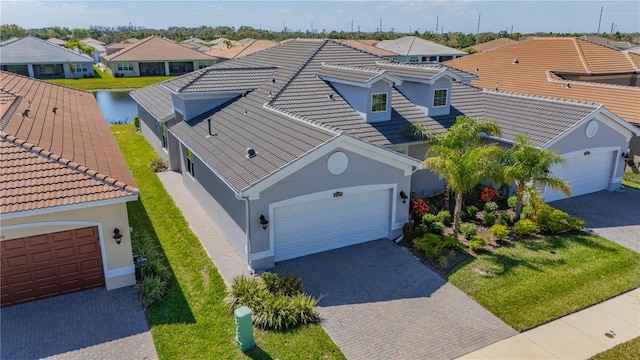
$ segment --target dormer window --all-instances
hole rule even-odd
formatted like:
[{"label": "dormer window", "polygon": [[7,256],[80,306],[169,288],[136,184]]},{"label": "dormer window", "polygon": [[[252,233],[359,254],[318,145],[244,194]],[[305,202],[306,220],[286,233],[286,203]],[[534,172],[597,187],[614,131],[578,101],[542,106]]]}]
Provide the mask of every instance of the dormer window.
[{"label": "dormer window", "polygon": [[433,104],[434,107],[445,106],[447,105],[447,96],[448,90],[446,89],[437,89],[434,91]]},{"label": "dormer window", "polygon": [[371,111],[374,112],[383,112],[387,111],[387,94],[385,93],[374,93],[376,94],[372,94]]}]

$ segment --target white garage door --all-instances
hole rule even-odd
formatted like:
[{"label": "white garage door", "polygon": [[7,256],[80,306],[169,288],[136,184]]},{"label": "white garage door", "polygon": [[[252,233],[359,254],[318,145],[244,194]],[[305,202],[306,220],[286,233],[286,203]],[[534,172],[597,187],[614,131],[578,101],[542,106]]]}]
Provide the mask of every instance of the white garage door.
[{"label": "white garage door", "polygon": [[341,196],[277,207],[273,209],[274,219],[273,224],[274,248],[274,255],[275,261],[280,261],[387,237],[390,224],[390,189],[386,189]]},{"label": "white garage door", "polygon": [[[564,166],[555,166],[551,171],[556,175],[564,179],[571,186],[571,197],[594,192],[606,189],[612,171],[614,155],[614,152],[602,152],[589,155],[581,155],[577,157],[567,158]],[[548,202],[565,198],[564,193],[545,188],[544,200]]]}]

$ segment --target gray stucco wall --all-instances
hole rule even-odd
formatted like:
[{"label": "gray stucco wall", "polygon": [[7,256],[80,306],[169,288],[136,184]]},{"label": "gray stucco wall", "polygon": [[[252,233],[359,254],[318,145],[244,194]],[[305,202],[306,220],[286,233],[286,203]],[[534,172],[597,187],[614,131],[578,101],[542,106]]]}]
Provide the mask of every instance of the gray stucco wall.
[{"label": "gray stucco wall", "polygon": [[[619,154],[627,151],[629,144],[626,139],[626,137],[606,124],[603,120],[607,120],[605,115],[599,114],[596,118],[579,126],[551,147],[553,150],[562,155],[578,151],[590,151],[594,153],[605,148],[615,148],[615,152],[614,163],[608,187],[610,191],[619,188],[624,168],[623,160]],[[586,129],[590,121],[598,121],[598,129],[596,135],[590,139],[586,135]]]},{"label": "gray stucco wall", "polygon": [[169,156],[167,151],[162,148],[161,131],[161,125],[150,113],[145,110],[142,106],[138,105],[138,115],[140,119],[140,130],[143,135],[158,155],[167,161],[169,161]]},{"label": "gray stucco wall", "polygon": [[229,95],[225,97],[215,97],[199,99],[190,99],[186,100],[176,94],[172,94],[172,101],[175,109],[183,115],[186,121],[190,120],[200,115],[221,105],[238,95]]},{"label": "gray stucco wall", "polygon": [[[431,196],[437,194],[443,193],[444,189],[444,180],[442,179],[432,171],[428,169],[423,169],[415,172],[411,178],[411,191],[420,196]],[[428,148],[428,144],[421,144],[409,146],[407,155],[422,161],[425,159],[425,155]]]},{"label": "gray stucco wall", "polygon": [[[451,81],[447,78],[440,78],[432,85],[407,81],[405,80],[401,85],[397,86],[398,90],[404,94],[407,98],[424,110],[427,115],[432,116],[447,115],[450,111]],[[440,107],[433,107],[434,89],[447,89],[447,105]]]},{"label": "gray stucco wall", "polygon": [[[401,234],[401,229],[392,229],[395,224],[402,224],[409,219],[409,202],[403,203],[397,194],[401,191],[409,191],[411,183],[411,176],[404,176],[404,171],[350,151],[338,148],[308,165],[290,176],[260,193],[260,199],[251,201],[250,206],[250,217],[251,251],[255,253],[269,250],[270,244],[269,232],[262,229],[258,221],[260,214],[269,214],[269,205],[284,200],[328,190],[334,190],[338,191],[350,187],[366,185],[389,184],[397,184],[396,194],[393,194],[397,212],[392,217],[389,232],[389,238],[395,238]],[[347,170],[339,175],[332,175],[327,168],[327,159],[336,151],[343,151],[348,157],[349,161]],[[251,266],[255,269],[266,269],[274,266],[273,257],[252,261]]]},{"label": "gray stucco wall", "polygon": [[[194,196],[205,210],[209,216],[218,226],[221,231],[231,243],[241,257],[246,260],[245,248],[246,236],[244,231],[245,225],[245,202],[236,198],[234,192],[223,182],[198,158],[194,156],[194,170],[195,176],[193,177],[185,171],[182,172],[184,185]],[[184,145],[180,144],[180,156],[182,169],[186,169],[185,162],[185,150]]]},{"label": "gray stucco wall", "polygon": [[[378,81],[377,83],[373,84],[371,88],[366,88],[336,83],[331,83],[338,92],[360,116],[368,122],[388,121],[391,117],[391,109],[392,105],[391,100],[391,86],[386,81]],[[371,112],[372,100],[372,94],[376,94],[379,93],[387,93],[387,110],[383,112]]]}]

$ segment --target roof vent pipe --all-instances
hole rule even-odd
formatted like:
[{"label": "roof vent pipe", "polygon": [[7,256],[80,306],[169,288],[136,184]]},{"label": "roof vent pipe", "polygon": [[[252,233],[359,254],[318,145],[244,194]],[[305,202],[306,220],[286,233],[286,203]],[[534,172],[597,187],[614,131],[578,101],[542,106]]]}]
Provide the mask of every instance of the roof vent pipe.
[{"label": "roof vent pipe", "polygon": [[208,135],[211,136],[212,136],[211,123],[211,119],[208,119]]}]

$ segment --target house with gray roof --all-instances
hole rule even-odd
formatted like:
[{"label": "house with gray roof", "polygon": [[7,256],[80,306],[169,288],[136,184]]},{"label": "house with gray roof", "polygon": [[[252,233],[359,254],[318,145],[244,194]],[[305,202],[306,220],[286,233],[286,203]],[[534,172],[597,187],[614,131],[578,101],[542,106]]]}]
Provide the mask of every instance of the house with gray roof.
[{"label": "house with gray roof", "polygon": [[467,55],[469,53],[414,36],[406,36],[392,40],[385,40],[375,44],[376,47],[399,54],[393,59],[400,62],[411,63],[438,62],[443,62]]},{"label": "house with gray roof", "polygon": [[6,71],[34,78],[43,79],[74,78],[93,77],[92,59],[87,55],[74,50],[65,48],[49,41],[43,40],[30,35],[11,41],[7,41],[0,44],[0,69]]},{"label": "house with gray roof", "polygon": [[[269,269],[276,262],[382,238],[395,239],[401,236],[402,225],[409,220],[408,194],[413,193],[433,194],[443,191],[443,180],[421,166],[429,144],[412,136],[409,130],[415,124],[435,133],[446,132],[460,114],[495,121],[503,130],[502,137],[487,140],[509,145],[517,134],[523,133],[541,148],[551,148],[568,158],[568,169],[550,169],[562,173],[580,193],[619,189],[622,170],[621,155],[627,148],[631,135],[638,131],[600,105],[483,90],[466,84],[473,75],[438,64],[408,64],[390,61],[331,40],[299,39],[133,91],[131,95],[138,104],[142,132],[158,153],[168,161],[172,170],[181,172],[184,184],[191,191],[251,269]],[[558,195],[546,192],[548,201]]]}]

